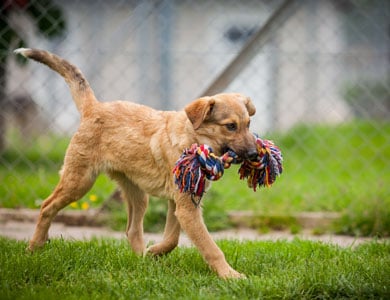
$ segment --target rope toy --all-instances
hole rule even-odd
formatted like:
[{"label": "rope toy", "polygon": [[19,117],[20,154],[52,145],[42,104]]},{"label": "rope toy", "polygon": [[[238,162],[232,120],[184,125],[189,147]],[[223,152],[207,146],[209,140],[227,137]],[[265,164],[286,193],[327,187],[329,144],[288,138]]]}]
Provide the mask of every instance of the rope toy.
[{"label": "rope toy", "polygon": [[224,173],[224,169],[228,169],[233,164],[241,163],[238,173],[240,174],[240,179],[247,179],[248,186],[256,192],[257,186],[261,186],[270,187],[275,181],[277,176],[281,174],[283,170],[282,164],[283,158],[280,150],[272,141],[260,139],[255,133],[258,155],[256,160],[242,160],[234,151],[230,150],[219,157],[214,154],[211,147],[204,144],[202,145],[194,144],[189,148],[185,149],[175,165],[173,171],[175,183],[180,192],[187,192],[191,194],[191,198],[195,205],[198,206],[205,191],[206,179],[214,181],[220,179]]}]

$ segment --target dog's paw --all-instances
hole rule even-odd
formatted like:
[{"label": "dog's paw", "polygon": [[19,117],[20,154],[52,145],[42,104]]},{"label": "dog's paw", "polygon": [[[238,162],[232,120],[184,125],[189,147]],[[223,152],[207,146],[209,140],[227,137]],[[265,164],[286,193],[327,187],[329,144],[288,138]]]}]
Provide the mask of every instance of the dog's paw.
[{"label": "dog's paw", "polygon": [[152,245],[146,248],[143,253],[143,257],[149,256],[152,257],[156,257],[164,255],[165,253],[162,251],[161,250],[158,244],[154,245]]},{"label": "dog's paw", "polygon": [[144,252],[144,256],[147,255],[158,257],[156,256],[162,256],[167,254],[177,247],[177,243],[165,242],[162,242],[155,244],[148,246]]},{"label": "dog's paw", "polygon": [[230,266],[229,269],[227,271],[223,272],[218,272],[219,277],[220,277],[226,280],[233,279],[245,279],[247,278],[245,274],[240,273],[232,268]]},{"label": "dog's paw", "polygon": [[159,247],[155,245],[151,245],[146,248],[143,253],[143,257],[157,257],[162,255],[165,253],[161,253],[159,250]]},{"label": "dog's paw", "polygon": [[142,258],[143,257],[151,256],[153,254],[150,252],[150,248],[152,247],[147,247],[143,252]]},{"label": "dog's paw", "polygon": [[38,250],[42,249],[46,243],[50,243],[50,241],[49,239],[43,242],[39,243],[38,243],[30,241],[28,245],[25,250],[28,253],[32,253],[37,251]]},{"label": "dog's paw", "polygon": [[34,248],[32,248],[29,246],[28,245],[25,249],[26,254],[33,254],[34,250]]}]

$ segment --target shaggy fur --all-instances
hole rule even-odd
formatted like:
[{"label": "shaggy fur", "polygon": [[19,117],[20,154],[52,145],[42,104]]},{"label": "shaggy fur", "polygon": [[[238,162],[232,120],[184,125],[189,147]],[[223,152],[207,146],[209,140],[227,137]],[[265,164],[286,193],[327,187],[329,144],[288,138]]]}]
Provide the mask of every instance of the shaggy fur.
[{"label": "shaggy fur", "polygon": [[[250,117],[255,114],[255,108],[249,98],[240,94],[220,94],[195,100],[185,107],[184,111],[158,111],[146,106],[123,101],[99,102],[89,84],[79,69],[63,59],[46,51],[34,49],[17,49],[15,52],[44,64],[60,74],[68,84],[74,101],[81,115],[80,127],[72,138],[66,153],[59,183],[50,196],[43,202],[34,234],[29,243],[30,250],[43,246],[48,238],[48,230],[53,219],[60,210],[72,202],[78,200],[88,192],[101,172],[105,172],[119,184],[127,206],[128,220],[126,233],[133,251],[141,255],[145,253],[160,255],[170,252],[177,246],[181,229],[183,229],[209,265],[221,277],[226,278],[243,277],[227,263],[222,252],[211,238],[203,221],[201,209],[193,205],[190,194],[178,192],[173,180],[172,169],[183,150],[194,143],[210,145],[216,154],[220,155],[230,149],[246,159],[257,155],[254,135],[249,131]],[[148,205],[148,195],[167,199],[168,203],[167,219],[162,242],[145,249],[143,234],[143,218]]]}]

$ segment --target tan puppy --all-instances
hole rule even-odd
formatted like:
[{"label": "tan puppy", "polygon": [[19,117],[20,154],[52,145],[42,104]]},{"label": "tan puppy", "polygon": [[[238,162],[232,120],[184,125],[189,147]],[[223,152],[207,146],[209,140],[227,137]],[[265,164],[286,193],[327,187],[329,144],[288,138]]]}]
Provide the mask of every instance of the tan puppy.
[{"label": "tan puppy", "polygon": [[[72,138],[66,153],[59,183],[51,195],[43,202],[34,234],[29,244],[30,251],[43,245],[48,238],[48,231],[52,220],[61,209],[84,196],[91,188],[100,172],[105,172],[119,184],[123,194],[123,198],[127,204],[128,220],[126,233],[133,251],[141,255],[146,252],[156,255],[160,255],[171,251],[177,246],[181,229],[184,230],[210,266],[220,277],[227,278],[242,277],[226,261],[224,255],[212,239],[203,221],[201,209],[194,205],[189,194],[179,192],[174,183],[172,169],[183,150],[194,143],[210,145],[218,156],[223,154],[227,149],[231,149],[244,158],[252,158],[257,156],[255,140],[249,129],[250,117],[255,114],[255,108],[249,98],[239,94],[220,94],[195,100],[186,107],[184,111],[157,111],[149,107],[133,103],[121,101],[102,103],[97,100],[89,84],[79,69],[61,58],[44,50],[26,49],[17,49],[15,52],[44,64],[63,76],[70,88],[72,96],[81,115],[81,125]],[[164,198],[168,200],[168,213],[162,242],[145,249],[143,234],[143,218],[148,205],[148,195]]]}]

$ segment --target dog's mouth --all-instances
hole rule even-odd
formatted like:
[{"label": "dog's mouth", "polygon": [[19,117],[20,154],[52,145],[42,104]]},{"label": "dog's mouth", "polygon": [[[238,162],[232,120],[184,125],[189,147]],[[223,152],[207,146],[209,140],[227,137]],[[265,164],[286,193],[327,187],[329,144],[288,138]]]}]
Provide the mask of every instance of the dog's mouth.
[{"label": "dog's mouth", "polygon": [[243,159],[244,160],[242,156],[234,150],[231,148],[227,146],[224,146],[222,149],[222,154],[224,154],[228,152],[230,157],[233,157],[233,161],[232,162],[233,164],[237,164],[242,163]]},{"label": "dog's mouth", "polygon": [[224,146],[222,149],[222,153],[225,154],[223,153],[229,152],[230,154],[230,156],[235,157],[233,161],[233,163],[240,163],[244,161],[245,160],[254,161],[258,161],[258,154],[256,149],[251,149],[251,151],[246,151],[240,150],[242,151],[237,151],[233,149],[228,146]]}]

